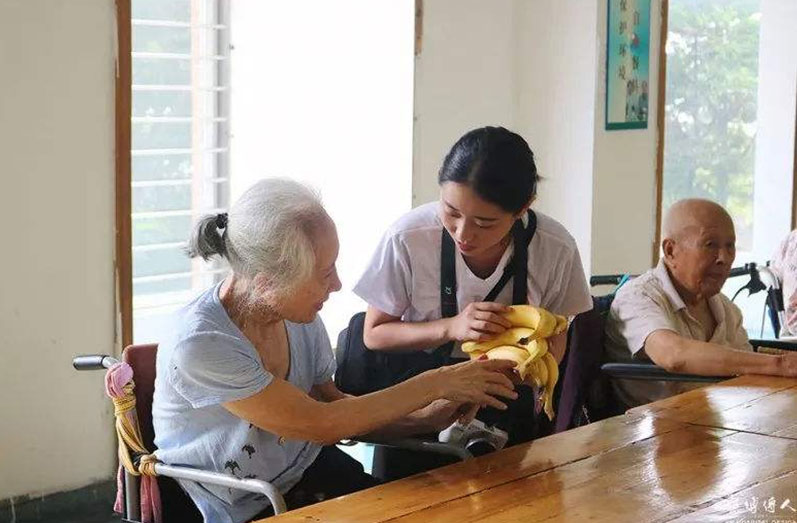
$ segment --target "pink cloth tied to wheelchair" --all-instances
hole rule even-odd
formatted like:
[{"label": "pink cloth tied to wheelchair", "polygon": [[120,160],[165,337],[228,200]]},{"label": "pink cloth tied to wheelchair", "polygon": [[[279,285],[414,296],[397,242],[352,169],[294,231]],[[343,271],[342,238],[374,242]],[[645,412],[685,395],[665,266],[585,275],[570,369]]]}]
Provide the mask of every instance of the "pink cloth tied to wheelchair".
[{"label": "pink cloth tied to wheelchair", "polygon": [[[140,500],[141,522],[146,523],[162,523],[161,500],[156,477],[141,474],[140,479]],[[105,378],[106,394],[112,398],[121,398],[125,396],[124,386],[133,379],[133,369],[127,362],[120,362],[108,369]],[[118,513],[124,513],[123,501],[124,497],[124,468],[120,462],[117,475],[117,493],[114,505],[114,511]],[[123,414],[131,425],[137,429],[138,425],[135,408]],[[140,441],[140,434],[137,435]]]}]

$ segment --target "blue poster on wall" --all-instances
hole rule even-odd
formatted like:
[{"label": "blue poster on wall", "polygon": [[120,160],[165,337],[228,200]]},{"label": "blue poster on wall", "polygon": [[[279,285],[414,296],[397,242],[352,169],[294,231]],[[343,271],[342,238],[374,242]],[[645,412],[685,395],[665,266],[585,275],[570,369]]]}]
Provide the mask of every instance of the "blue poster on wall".
[{"label": "blue poster on wall", "polygon": [[606,77],[606,130],[647,128],[649,102],[650,0],[608,0],[608,11]]}]

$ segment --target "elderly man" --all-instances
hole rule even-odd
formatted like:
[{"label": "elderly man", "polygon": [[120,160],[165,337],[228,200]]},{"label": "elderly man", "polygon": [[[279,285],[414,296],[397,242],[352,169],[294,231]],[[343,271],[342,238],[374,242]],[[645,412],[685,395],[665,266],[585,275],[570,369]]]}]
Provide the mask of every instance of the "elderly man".
[{"label": "elderly man", "polygon": [[[732,219],[720,205],[707,200],[687,199],[674,203],[668,211],[663,224],[662,257],[657,267],[634,279],[619,290],[609,313],[606,330],[608,359],[615,362],[650,361],[672,372],[723,376],[754,374],[797,376],[797,353],[781,356],[754,353],[743,328],[741,311],[721,291],[735,257],[735,233]],[[616,380],[615,390],[620,400],[630,407],[650,402],[683,392],[700,385],[672,382]]]}]

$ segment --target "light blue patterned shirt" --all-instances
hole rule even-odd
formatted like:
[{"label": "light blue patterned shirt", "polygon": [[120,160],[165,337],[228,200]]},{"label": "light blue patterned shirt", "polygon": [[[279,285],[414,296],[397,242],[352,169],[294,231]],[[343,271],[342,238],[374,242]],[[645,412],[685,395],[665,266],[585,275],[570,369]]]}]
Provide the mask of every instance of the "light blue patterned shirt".
[{"label": "light blue patterned shirt", "polygon": [[[177,314],[176,333],[159,345],[153,410],[156,456],[166,464],[182,465],[231,474],[241,478],[257,478],[272,482],[283,494],[295,485],[321,450],[319,445],[304,441],[280,439],[278,435],[262,430],[235,416],[223,407],[223,403],[247,398],[263,390],[274,378],[263,366],[255,348],[231,320],[220,303],[219,284],[200,295]],[[334,356],[322,321],[318,318],[310,324],[285,323],[291,350],[287,381],[306,392],[331,378],[335,370]],[[247,521],[268,506],[268,500],[263,495],[181,481],[181,485],[193,499],[207,522],[233,523]]]}]

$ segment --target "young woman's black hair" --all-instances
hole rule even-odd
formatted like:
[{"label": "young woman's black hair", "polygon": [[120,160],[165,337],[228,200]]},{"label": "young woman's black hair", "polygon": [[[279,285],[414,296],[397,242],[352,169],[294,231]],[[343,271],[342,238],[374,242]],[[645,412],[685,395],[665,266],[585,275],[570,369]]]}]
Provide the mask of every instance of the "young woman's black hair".
[{"label": "young woman's black hair", "polygon": [[482,127],[468,132],[455,143],[445,158],[438,177],[439,185],[448,182],[467,184],[483,199],[513,214],[517,213],[536,196],[536,186],[539,179],[533,153],[528,144],[521,136],[502,127]]}]

